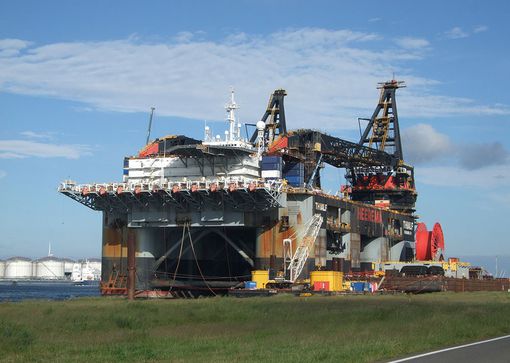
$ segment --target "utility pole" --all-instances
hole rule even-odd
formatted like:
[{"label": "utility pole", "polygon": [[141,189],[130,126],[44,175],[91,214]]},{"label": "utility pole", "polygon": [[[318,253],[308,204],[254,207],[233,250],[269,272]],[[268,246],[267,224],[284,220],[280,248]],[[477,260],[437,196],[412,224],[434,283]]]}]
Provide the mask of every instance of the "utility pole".
[{"label": "utility pole", "polygon": [[156,107],[151,107],[151,110],[149,122],[147,136],[146,145],[148,145],[150,140],[150,136],[152,124],[153,116],[155,108]]}]

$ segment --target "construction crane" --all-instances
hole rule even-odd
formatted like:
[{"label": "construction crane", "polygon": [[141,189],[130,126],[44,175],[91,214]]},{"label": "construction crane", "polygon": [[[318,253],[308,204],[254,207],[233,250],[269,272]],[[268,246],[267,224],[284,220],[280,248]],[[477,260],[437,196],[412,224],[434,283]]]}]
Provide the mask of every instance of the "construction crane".
[{"label": "construction crane", "polygon": [[[278,136],[287,134],[284,106],[284,98],[287,94],[284,89],[276,89],[270,97],[266,111],[260,120],[265,123],[264,136],[265,145],[270,145]],[[250,140],[251,143],[255,143],[258,137],[258,132],[255,130]]]},{"label": "construction crane", "polygon": [[352,142],[313,130],[307,129],[287,131],[285,123],[283,99],[286,94],[284,90],[277,90],[271,98],[264,118],[266,126],[278,132],[278,138],[270,138],[276,133],[266,136],[269,154],[281,154],[284,159],[304,164],[304,178],[308,189],[321,188],[320,177],[320,169],[323,163],[346,169],[346,178],[350,184],[348,197],[353,200],[372,205],[376,205],[405,213],[414,213],[417,196],[414,179],[414,168],[404,162],[396,101],[396,90],[406,86],[402,81],[391,80],[379,84],[380,96],[377,105],[358,143]]},{"label": "construction crane", "polygon": [[298,279],[305,265],[323,222],[323,217],[319,214],[315,214],[310,221],[305,227],[300,243],[296,249],[294,254],[290,259],[290,255],[292,252],[292,239],[286,239],[283,241],[284,245],[284,251],[287,251],[284,257],[284,273],[290,272],[289,279],[293,284]]},{"label": "construction crane", "polygon": [[148,145],[150,141],[150,137],[152,125],[153,116],[155,108],[156,107],[151,107],[151,109],[149,121],[147,135],[146,141],[146,145]]},{"label": "construction crane", "polygon": [[348,167],[347,175],[352,187],[351,199],[366,203],[387,206],[391,209],[413,214],[417,197],[414,180],[414,168],[404,162],[395,94],[397,89],[405,87],[405,83],[394,79],[379,84],[380,94],[378,103],[358,144],[361,147],[366,147],[388,155],[392,157],[392,163],[385,163],[377,170],[370,166],[352,164]]}]

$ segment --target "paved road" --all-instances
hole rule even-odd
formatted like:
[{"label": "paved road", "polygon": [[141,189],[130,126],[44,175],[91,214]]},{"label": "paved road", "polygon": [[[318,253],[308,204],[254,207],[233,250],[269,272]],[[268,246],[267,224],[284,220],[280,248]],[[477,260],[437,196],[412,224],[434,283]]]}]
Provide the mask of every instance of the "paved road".
[{"label": "paved road", "polygon": [[395,360],[389,363],[405,362],[414,363],[448,363],[452,362],[473,363],[485,362],[496,363],[510,363],[510,335],[479,342],[444,349],[432,352]]}]

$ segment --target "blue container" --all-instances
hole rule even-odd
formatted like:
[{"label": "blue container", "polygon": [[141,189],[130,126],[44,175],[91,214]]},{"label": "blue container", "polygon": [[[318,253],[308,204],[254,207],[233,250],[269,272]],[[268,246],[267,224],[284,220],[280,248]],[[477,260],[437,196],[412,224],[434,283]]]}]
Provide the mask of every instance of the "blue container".
[{"label": "blue container", "polygon": [[302,163],[294,163],[288,162],[284,165],[286,166],[283,168],[284,177],[289,176],[304,177],[304,164]]},{"label": "blue container", "polygon": [[356,292],[362,292],[364,291],[365,283],[363,282],[352,282],[351,285],[353,291]]},{"label": "blue container", "polygon": [[282,169],[281,164],[273,163],[269,163],[267,164],[262,164],[261,167],[262,170],[276,170],[281,171]]},{"label": "blue container", "polygon": [[271,163],[281,163],[282,161],[282,160],[281,156],[263,156],[262,159],[262,163],[268,162]]},{"label": "blue container", "polygon": [[304,171],[300,170],[286,170],[285,173],[287,175],[293,175],[297,176],[304,175]]},{"label": "blue container", "polygon": [[244,284],[245,289],[256,289],[257,287],[257,283],[253,281],[245,281]]},{"label": "blue container", "polygon": [[304,179],[297,176],[287,176],[284,178],[288,180],[286,181],[289,183],[298,183],[298,184],[303,182],[304,180]]},{"label": "blue container", "polygon": [[304,182],[303,178],[286,177],[285,179],[286,179],[289,184],[300,184]]},{"label": "blue container", "polygon": [[302,187],[304,183],[304,164],[297,162],[287,162],[283,170],[283,178],[287,180],[287,182],[290,186],[297,187]]},{"label": "blue container", "polygon": [[303,187],[303,184],[305,183],[299,182],[289,182],[289,180],[287,184],[293,187],[298,188]]},{"label": "blue container", "polygon": [[304,164],[299,162],[287,162],[285,165],[287,170],[299,170],[303,168]]},{"label": "blue container", "polygon": [[291,178],[300,179],[298,178],[303,179],[304,177],[304,175],[302,174],[293,174],[285,173],[282,175],[286,178]]}]

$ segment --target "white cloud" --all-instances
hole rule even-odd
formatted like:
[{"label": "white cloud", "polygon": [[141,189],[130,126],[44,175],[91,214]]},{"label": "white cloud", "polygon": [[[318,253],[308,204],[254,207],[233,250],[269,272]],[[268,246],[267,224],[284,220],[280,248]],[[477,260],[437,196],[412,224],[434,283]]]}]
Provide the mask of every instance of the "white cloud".
[{"label": "white cloud", "polygon": [[274,33],[263,37],[236,33],[220,41],[205,41],[189,34],[180,34],[181,41],[144,43],[135,37],[123,40],[94,42],[57,43],[40,46],[32,46],[20,54],[0,59],[0,91],[23,94],[47,96],[83,102],[88,106],[100,109],[127,112],[145,112],[154,104],[159,115],[212,120],[224,120],[223,106],[227,98],[230,84],[236,87],[237,99],[241,106],[240,117],[243,122],[255,122],[264,112],[269,95],[275,88],[285,88],[288,92],[286,113],[291,127],[308,127],[312,121],[327,129],[356,128],[356,117],[370,115],[377,100],[376,84],[391,77],[394,72],[407,81],[409,87],[400,94],[406,98],[399,99],[399,111],[417,117],[428,117],[471,114],[510,114],[506,106],[478,105],[471,100],[433,94],[436,81],[414,75],[408,71],[411,61],[423,58],[419,49],[400,48],[389,50],[374,50],[379,46],[372,41],[380,39],[380,35],[346,30],[332,30],[305,28]]},{"label": "white cloud", "polygon": [[30,42],[18,39],[0,39],[0,57],[10,57],[15,56],[19,54],[21,50],[27,47],[32,43]]},{"label": "white cloud", "polygon": [[20,133],[23,136],[28,138],[39,139],[52,139],[54,134],[53,132],[40,132],[28,131],[24,131]]},{"label": "white cloud", "polygon": [[1,170],[0,171],[0,179],[4,178],[7,174],[5,171]]},{"label": "white cloud", "polygon": [[395,39],[395,43],[401,47],[405,49],[419,49],[426,48],[430,46],[430,42],[427,40],[422,38],[410,37],[403,37]]},{"label": "white cloud", "polygon": [[483,168],[492,165],[507,165],[510,160],[510,154],[500,142],[493,142],[491,143],[473,144],[459,145],[457,148],[460,165],[464,168],[470,170]]},{"label": "white cloud", "polygon": [[[448,136],[437,131],[431,125],[425,124],[419,124],[402,130],[402,140],[405,160],[414,165],[420,165],[433,163],[440,160],[443,164],[447,161],[454,166],[454,169],[462,169],[466,171],[472,171],[480,169],[490,172],[491,167],[510,169],[507,166],[510,162],[510,153],[500,142],[482,143],[455,143],[450,140]],[[501,180],[506,179],[506,173],[495,173],[492,178]]]},{"label": "white cloud", "polygon": [[499,165],[493,165],[482,169],[468,170],[461,167],[436,166],[432,167],[420,167],[415,169],[416,179],[420,183],[437,186],[472,187],[479,187],[485,190],[489,190],[488,188],[504,187],[508,186],[510,179],[510,167]]},{"label": "white cloud", "polygon": [[488,30],[488,27],[484,25],[479,25],[481,26],[478,26],[473,29],[473,33],[477,33],[484,32]]},{"label": "white cloud", "polygon": [[457,39],[466,38],[474,34],[476,34],[487,31],[489,29],[488,26],[483,25],[479,25],[474,28],[471,32],[463,30],[461,27],[455,27],[445,32],[444,34],[447,38],[452,39]]},{"label": "white cloud", "polygon": [[426,124],[417,124],[417,125],[407,128],[402,131],[402,140],[405,159],[414,164],[418,164],[428,162],[445,157],[452,151],[453,146],[448,136],[440,133],[430,125]]},{"label": "white cloud", "polygon": [[0,39],[0,50],[9,49],[18,49],[18,50],[22,49],[26,47],[31,43],[27,41],[18,39]]},{"label": "white cloud", "polygon": [[469,36],[470,35],[459,27],[455,27],[445,32],[446,37],[452,39],[456,39],[465,38]]},{"label": "white cloud", "polygon": [[178,42],[183,42],[183,43],[191,41],[193,39],[194,35],[192,32],[186,31],[182,31],[184,32],[180,32],[173,38]]},{"label": "white cloud", "polygon": [[0,159],[8,159],[34,157],[48,158],[57,157],[61,157],[69,159],[76,159],[82,156],[91,155],[90,147],[83,145],[53,144],[30,141],[22,140],[0,140]]}]

